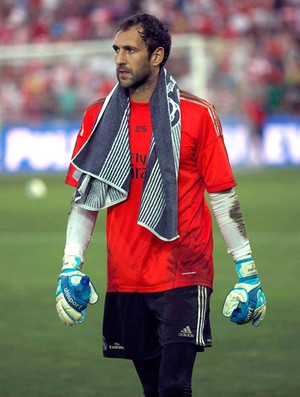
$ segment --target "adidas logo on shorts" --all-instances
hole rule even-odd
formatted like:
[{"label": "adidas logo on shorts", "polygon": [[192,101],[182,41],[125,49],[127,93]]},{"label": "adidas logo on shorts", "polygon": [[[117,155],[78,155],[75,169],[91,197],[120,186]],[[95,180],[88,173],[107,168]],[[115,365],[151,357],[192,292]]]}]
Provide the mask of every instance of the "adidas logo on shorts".
[{"label": "adidas logo on shorts", "polygon": [[194,335],[191,330],[189,326],[186,326],[185,328],[181,330],[178,334],[178,336],[183,337],[193,338],[194,336]]}]

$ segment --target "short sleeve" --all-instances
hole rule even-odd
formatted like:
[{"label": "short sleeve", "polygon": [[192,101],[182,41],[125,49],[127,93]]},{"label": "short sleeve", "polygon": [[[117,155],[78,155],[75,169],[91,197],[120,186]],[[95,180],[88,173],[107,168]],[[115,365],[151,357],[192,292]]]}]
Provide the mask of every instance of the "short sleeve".
[{"label": "short sleeve", "polygon": [[[83,146],[88,139],[93,129],[95,122],[103,104],[103,99],[95,102],[87,108],[83,117],[82,121],[77,137],[71,159],[75,156]],[[77,187],[77,179],[75,176],[76,169],[72,163],[70,163],[66,176],[65,183],[75,187]]]},{"label": "short sleeve", "polygon": [[206,190],[210,193],[216,192],[229,189],[235,186],[236,182],[234,178],[224,141],[221,124],[219,118],[216,113],[214,107],[211,106],[206,109],[203,116],[200,129],[201,130],[199,139],[199,143],[197,146],[197,167],[201,175],[205,185]]}]

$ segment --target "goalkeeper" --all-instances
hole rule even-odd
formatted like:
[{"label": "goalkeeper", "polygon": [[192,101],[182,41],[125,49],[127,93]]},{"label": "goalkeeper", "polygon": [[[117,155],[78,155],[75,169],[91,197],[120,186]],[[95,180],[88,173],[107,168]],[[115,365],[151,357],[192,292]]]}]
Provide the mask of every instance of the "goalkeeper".
[{"label": "goalkeeper", "polygon": [[109,358],[123,358],[132,360],[146,397],[192,397],[192,371],[197,354],[212,345],[209,312],[209,306],[213,285],[213,243],[211,214],[203,192],[208,192],[212,209],[228,251],[232,256],[238,278],[224,300],[223,314],[237,325],[249,323],[257,327],[263,319],[266,311],[266,301],[252,254],[244,220],[235,188],[236,184],[225,148],[220,122],[213,106],[198,97],[179,89],[176,82],[164,67],[170,53],[171,39],[167,28],[156,18],[147,14],[138,14],[128,18],[121,23],[113,43],[118,83],[106,98],[95,102],[87,108],[80,128],[66,180],[75,189],[68,221],[63,263],[56,292],[56,307],[62,322],[71,326],[84,321],[88,304],[96,304],[98,296],[93,284],[84,274],[84,260],[100,208],[106,208],[107,266],[107,289],[104,306],[103,333],[103,355]]}]

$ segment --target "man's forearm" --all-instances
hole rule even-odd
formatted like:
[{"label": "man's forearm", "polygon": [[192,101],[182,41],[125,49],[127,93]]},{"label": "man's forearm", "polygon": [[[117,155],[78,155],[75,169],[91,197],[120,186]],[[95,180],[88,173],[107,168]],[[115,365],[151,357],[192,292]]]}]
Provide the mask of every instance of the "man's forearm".
[{"label": "man's forearm", "polygon": [[64,257],[71,256],[75,256],[80,257],[83,263],[85,253],[90,241],[96,221],[98,215],[98,211],[91,211],[84,209],[80,207],[72,201],[69,215],[68,220],[66,236],[66,242],[64,252]]},{"label": "man's forearm", "polygon": [[234,189],[230,189],[230,190],[218,193],[210,193],[211,207],[216,219],[219,228],[227,247],[228,251],[233,257],[235,261],[252,253],[243,216],[241,210],[239,200]]}]

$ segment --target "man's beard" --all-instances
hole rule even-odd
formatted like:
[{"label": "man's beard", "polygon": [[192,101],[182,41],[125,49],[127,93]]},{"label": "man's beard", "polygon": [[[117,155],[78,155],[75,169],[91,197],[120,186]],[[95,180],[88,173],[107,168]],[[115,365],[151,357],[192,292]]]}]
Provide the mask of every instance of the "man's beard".
[{"label": "man's beard", "polygon": [[134,75],[129,69],[128,71],[130,72],[131,78],[124,80],[121,79],[117,70],[117,78],[120,84],[123,88],[129,89],[133,89],[135,90],[146,84],[151,74],[149,70],[148,71],[143,73],[139,73],[138,75]]}]

